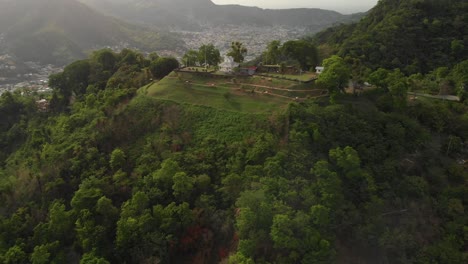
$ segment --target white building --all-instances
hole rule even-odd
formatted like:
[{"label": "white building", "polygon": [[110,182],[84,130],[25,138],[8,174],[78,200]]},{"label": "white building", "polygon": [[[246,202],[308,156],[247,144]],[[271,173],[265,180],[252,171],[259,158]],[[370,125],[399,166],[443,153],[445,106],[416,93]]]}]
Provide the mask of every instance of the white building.
[{"label": "white building", "polygon": [[223,72],[228,73],[232,73],[235,68],[239,66],[239,64],[233,61],[234,60],[230,57],[225,57],[224,60],[224,62],[219,65],[220,67],[220,71]]},{"label": "white building", "polygon": [[325,67],[319,66],[318,65],[315,69],[317,74],[321,74],[323,72],[324,68]]}]

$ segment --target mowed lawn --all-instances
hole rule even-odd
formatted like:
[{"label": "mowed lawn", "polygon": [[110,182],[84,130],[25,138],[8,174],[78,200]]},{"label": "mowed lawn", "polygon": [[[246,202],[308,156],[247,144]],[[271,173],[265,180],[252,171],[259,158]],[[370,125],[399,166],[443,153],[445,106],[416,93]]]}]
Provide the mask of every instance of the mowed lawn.
[{"label": "mowed lawn", "polygon": [[188,83],[187,78],[179,79],[175,73],[171,73],[170,75],[156,83],[148,87],[142,87],[140,92],[152,97],[160,99],[169,100],[181,103],[187,103],[197,105],[202,105],[225,110],[255,113],[260,113],[274,111],[287,106],[290,100],[276,97],[270,95],[254,94],[245,92],[238,89],[232,88],[232,85],[228,85],[224,79],[217,80],[210,78],[197,76]]}]

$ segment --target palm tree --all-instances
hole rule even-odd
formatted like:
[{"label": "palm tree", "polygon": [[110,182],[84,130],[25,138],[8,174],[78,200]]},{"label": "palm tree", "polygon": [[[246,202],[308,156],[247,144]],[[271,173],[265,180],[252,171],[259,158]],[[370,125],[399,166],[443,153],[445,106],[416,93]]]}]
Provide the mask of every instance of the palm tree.
[{"label": "palm tree", "polygon": [[247,53],[247,49],[245,48],[241,42],[232,42],[231,45],[231,49],[227,54],[227,56],[232,57],[235,63],[241,63],[244,61],[244,57]]}]

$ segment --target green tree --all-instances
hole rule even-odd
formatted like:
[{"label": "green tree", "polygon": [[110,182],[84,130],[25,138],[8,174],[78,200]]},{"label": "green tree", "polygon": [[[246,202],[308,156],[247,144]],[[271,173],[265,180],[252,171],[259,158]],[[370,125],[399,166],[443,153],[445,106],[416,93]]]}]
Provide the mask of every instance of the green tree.
[{"label": "green tree", "polygon": [[281,46],[281,42],[277,40],[270,42],[267,47],[267,49],[263,54],[263,63],[265,64],[274,65],[279,63],[279,57],[281,56],[281,52],[280,48]]},{"label": "green tree", "polygon": [[317,177],[317,183],[318,197],[322,205],[333,210],[335,214],[339,213],[339,209],[345,204],[345,199],[343,195],[342,182],[337,173],[330,170],[328,162],[324,161],[318,161],[312,169],[312,173]]},{"label": "green tree", "polygon": [[325,60],[323,64],[325,70],[320,74],[318,78],[317,83],[318,84],[329,90],[331,94],[335,94],[340,91],[344,91],[344,89],[347,85],[350,79],[351,72],[349,67],[341,57],[335,55],[330,58]]},{"label": "green tree", "polygon": [[73,219],[71,211],[66,211],[66,208],[64,204],[60,202],[56,202],[52,204],[49,210],[49,221],[47,224],[47,234],[50,238],[49,242],[60,241],[66,244],[73,239]]},{"label": "green tree", "polygon": [[318,52],[316,47],[311,43],[305,40],[296,40],[292,41],[285,42],[281,48],[282,53],[286,56],[290,58],[299,62],[301,69],[306,71],[318,64]]},{"label": "green tree", "polygon": [[368,78],[368,79],[370,83],[371,84],[383,89],[388,90],[388,88],[386,80],[388,75],[389,75],[389,71],[385,69],[381,68],[378,69],[370,74]]},{"label": "green tree", "polygon": [[335,169],[339,174],[347,187],[344,192],[347,196],[347,200],[351,201],[358,205],[361,202],[369,200],[371,195],[373,194],[376,189],[375,183],[373,177],[361,169],[361,161],[357,151],[348,146],[343,149],[339,148],[333,149],[329,151],[329,157],[336,165]]},{"label": "green tree", "polygon": [[152,75],[156,78],[160,79],[166,76],[174,70],[178,68],[179,66],[179,62],[174,58],[168,57],[170,58],[162,57],[151,63],[150,68]]},{"label": "green tree", "polygon": [[80,264],[109,264],[111,263],[103,258],[102,258],[95,255],[94,252],[90,252],[92,253],[87,253],[83,255],[80,261]]},{"label": "green tree", "polygon": [[27,263],[27,255],[23,250],[22,248],[16,245],[8,249],[8,251],[4,254],[3,259],[3,263],[6,264],[18,264]]},{"label": "green tree", "polygon": [[243,189],[244,181],[243,177],[235,173],[232,173],[222,178],[222,182],[221,180],[222,187],[218,189],[223,193],[223,197],[227,198],[228,200],[235,201],[239,196],[239,195]]},{"label": "green tree", "polygon": [[465,51],[465,47],[464,42],[463,40],[453,40],[451,43],[451,51],[453,56],[462,56],[464,51]]},{"label": "green tree", "polygon": [[123,169],[126,163],[126,156],[124,151],[118,148],[111,153],[110,160],[110,167],[114,170]]},{"label": "green tree", "polygon": [[231,44],[231,48],[227,55],[228,56],[233,58],[234,62],[238,63],[242,63],[244,60],[247,53],[247,50],[241,42],[232,42]]},{"label": "green tree", "polygon": [[406,76],[398,69],[397,69],[393,71],[387,76],[386,82],[388,83],[388,87],[389,91],[393,98],[394,106],[396,109],[400,109],[406,106],[407,99],[408,85],[408,81]]},{"label": "green tree", "polygon": [[280,214],[274,216],[270,234],[274,243],[276,248],[296,249],[300,246],[300,242],[294,233],[293,220],[287,215]]},{"label": "green tree", "polygon": [[102,70],[107,71],[113,71],[116,66],[117,58],[116,54],[111,50],[109,49],[101,49],[103,50],[96,51],[93,53],[92,58],[96,61],[101,65],[102,65]]},{"label": "green tree", "polygon": [[78,212],[82,210],[86,210],[92,208],[94,208],[97,202],[103,195],[101,187],[102,187],[102,181],[93,177],[83,181],[80,185],[79,189],[75,193],[71,201],[71,205],[74,210]]},{"label": "green tree", "polygon": [[65,83],[66,88],[65,89],[69,89],[77,95],[82,95],[86,93],[86,89],[89,83],[88,80],[90,74],[91,68],[90,64],[88,60],[82,60],[73,63],[65,67],[63,72],[63,76]]},{"label": "green tree", "polygon": [[174,183],[172,187],[173,193],[173,195],[181,201],[185,201],[189,198],[192,191],[194,182],[193,178],[187,175],[187,174],[183,172],[179,172],[174,175],[173,180]]},{"label": "green tree", "polygon": [[163,161],[163,162],[160,169],[156,171],[151,175],[150,176],[154,182],[156,182],[157,186],[164,192],[171,190],[174,183],[174,176],[179,172],[181,172],[181,168],[177,162],[171,159],[167,159]]},{"label": "green tree", "polygon": [[203,45],[199,48],[198,53],[198,63],[202,65],[206,63],[205,67],[206,66],[218,66],[221,61],[221,57],[220,52],[213,44],[208,44],[210,45]]},{"label": "green tree", "polygon": [[71,91],[66,87],[67,83],[66,85],[65,79],[63,73],[54,73],[56,74],[51,74],[49,77],[49,86],[52,88],[61,95],[67,97],[71,95]]},{"label": "green tree", "polygon": [[37,246],[35,247],[33,252],[31,255],[30,259],[32,264],[46,264],[50,263],[50,257],[51,255],[47,246],[45,245],[40,245],[42,246]]},{"label": "green tree", "polygon": [[188,50],[184,55],[182,59],[183,62],[186,67],[190,67],[197,66],[199,63],[199,52],[198,52],[195,50]]},{"label": "green tree", "polygon": [[144,67],[146,63],[143,55],[133,50],[127,49],[123,49],[117,57],[118,59],[118,63],[117,67],[121,68],[120,67],[125,65],[130,66],[136,66],[139,68]]},{"label": "green tree", "polygon": [[101,222],[105,224],[110,225],[115,222],[119,212],[119,210],[115,207],[110,199],[104,196],[97,201],[96,208],[96,212],[100,217]]},{"label": "green tree", "polygon": [[269,235],[269,231],[273,220],[273,208],[270,202],[266,196],[264,190],[257,190],[255,191],[246,191],[242,193],[236,203],[240,210],[239,215],[236,220],[236,225],[238,229],[240,239],[238,251],[245,256],[251,258],[255,259],[259,252],[259,249],[271,247],[271,240]]}]

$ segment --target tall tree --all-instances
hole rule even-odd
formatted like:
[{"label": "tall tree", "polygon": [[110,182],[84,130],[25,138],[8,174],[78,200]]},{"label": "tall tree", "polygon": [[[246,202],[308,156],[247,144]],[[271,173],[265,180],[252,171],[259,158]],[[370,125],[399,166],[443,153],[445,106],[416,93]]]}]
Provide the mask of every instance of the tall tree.
[{"label": "tall tree", "polygon": [[213,44],[208,44],[210,45],[203,45],[199,48],[198,55],[198,62],[201,64],[207,64],[204,66],[218,66],[221,61],[221,57],[220,52]]},{"label": "tall tree", "polygon": [[331,94],[335,94],[339,92],[339,91],[343,91],[345,86],[347,85],[350,78],[351,71],[349,67],[341,57],[335,55],[330,58],[325,60],[323,64],[325,70],[319,76],[317,83],[330,91]]},{"label": "tall tree", "polygon": [[312,67],[318,65],[318,52],[316,47],[311,43],[305,40],[296,40],[294,41],[289,41],[283,44],[281,49],[283,54],[288,57],[292,59],[297,61],[300,65],[302,70],[308,70]]},{"label": "tall tree", "polygon": [[200,61],[199,60],[199,52],[195,50],[188,50],[184,55],[182,59],[182,61],[186,67],[192,67],[198,65]]},{"label": "tall tree", "polygon": [[232,57],[235,63],[242,63],[244,60],[247,53],[247,50],[241,42],[232,42],[231,45],[231,49],[228,53],[227,56]]},{"label": "tall tree", "polygon": [[109,49],[104,49],[96,51],[95,51],[92,56],[93,59],[99,63],[104,71],[110,71],[114,70],[115,66],[116,66],[117,58],[116,54],[111,50]]},{"label": "tall tree", "polygon": [[263,63],[266,64],[275,65],[273,64],[278,64],[279,60],[279,56],[281,55],[281,49],[280,51],[281,43],[281,42],[277,40],[274,40],[268,44],[267,49],[263,54]]}]

